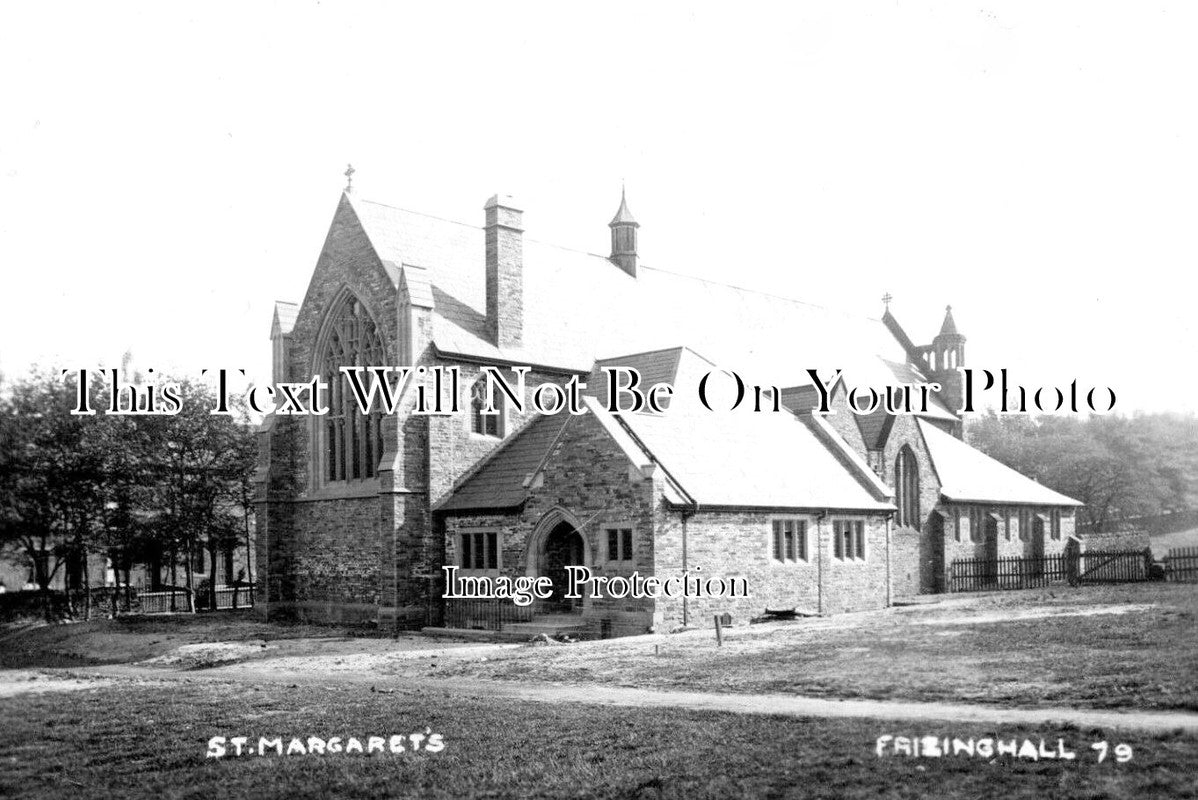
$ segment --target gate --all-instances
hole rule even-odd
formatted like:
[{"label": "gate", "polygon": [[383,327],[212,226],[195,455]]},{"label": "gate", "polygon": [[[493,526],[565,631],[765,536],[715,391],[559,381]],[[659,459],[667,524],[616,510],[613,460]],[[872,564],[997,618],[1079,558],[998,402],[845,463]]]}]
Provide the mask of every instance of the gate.
[{"label": "gate", "polygon": [[1152,559],[1150,549],[1140,551],[1103,551],[1082,553],[1080,567],[1076,582],[1080,585],[1103,583],[1119,583],[1148,581]]},{"label": "gate", "polygon": [[1198,583],[1198,547],[1170,548],[1165,559],[1165,578],[1169,581]]}]

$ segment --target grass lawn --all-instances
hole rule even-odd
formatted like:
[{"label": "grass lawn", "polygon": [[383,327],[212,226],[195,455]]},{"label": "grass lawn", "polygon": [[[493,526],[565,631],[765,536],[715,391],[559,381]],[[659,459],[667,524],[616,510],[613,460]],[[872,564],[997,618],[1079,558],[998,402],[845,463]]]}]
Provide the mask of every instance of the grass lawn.
[{"label": "grass lawn", "polygon": [[[728,629],[723,647],[717,648],[711,632],[550,646],[482,646],[410,635],[394,640],[369,629],[266,623],[235,614],[121,619],[35,628],[0,641],[0,667],[72,666],[168,659],[152,665],[191,670],[246,661],[245,669],[303,671],[312,674],[341,671],[430,679],[441,676],[749,693],[778,692],[827,697],[991,703],[1003,705],[1198,710],[1198,584],[1137,584],[1129,585],[946,596],[933,603],[879,612]],[[201,642],[243,643],[209,653],[174,656]]]},{"label": "grass lawn", "polygon": [[[774,626],[769,634],[757,633],[758,625],[732,630],[720,649],[709,634],[631,641],[614,640],[557,648],[523,648],[476,660],[446,661],[421,673],[530,681],[591,682],[659,688],[738,692],[782,692],[825,697],[956,701],[1031,706],[1062,705],[1097,708],[1198,709],[1198,584],[1136,584],[1132,585],[996,593],[983,596],[955,596],[941,603],[872,615],[853,615]],[[1089,613],[1103,607],[1127,613]],[[411,670],[412,662],[395,665],[397,671]]]},{"label": "grass lawn", "polygon": [[63,667],[136,662],[162,655],[182,645],[212,642],[272,641],[282,639],[347,637],[386,638],[386,634],[366,626],[340,626],[258,621],[246,611],[217,613],[118,617],[114,619],[95,619],[85,622],[44,626],[21,632],[0,641],[0,668]]},{"label": "grass lawn", "polygon": [[[1198,739],[1177,734],[1157,737],[1073,728],[992,728],[981,724],[918,725],[856,720],[792,719],[692,712],[548,705],[496,699],[380,694],[358,686],[309,687],[177,684],[172,686],[117,686],[80,692],[23,695],[0,703],[0,797],[405,797],[438,798],[501,797],[947,797],[1062,798],[1196,796],[1192,768]],[[407,734],[430,729],[445,739],[440,753],[205,757],[209,737],[333,737]],[[1078,760],[1030,762],[1010,758],[877,758],[874,740],[882,734],[978,737],[1065,739]],[[1097,763],[1090,741],[1129,743],[1135,755],[1128,763]]]}]

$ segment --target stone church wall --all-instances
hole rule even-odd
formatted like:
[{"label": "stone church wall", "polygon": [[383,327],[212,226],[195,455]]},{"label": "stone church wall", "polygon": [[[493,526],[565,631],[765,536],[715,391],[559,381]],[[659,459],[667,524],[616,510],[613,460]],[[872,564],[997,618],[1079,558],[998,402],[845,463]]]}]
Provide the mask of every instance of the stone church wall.
[{"label": "stone church wall", "polygon": [[[918,530],[896,526],[895,539],[905,544],[895,554],[893,561],[894,595],[900,597],[934,591],[938,584],[934,549],[937,545],[933,542],[931,517],[940,499],[941,485],[935,471],[915,417],[908,415],[896,415],[881,457],[881,478],[889,486],[894,487],[895,467],[901,449],[908,445],[916,458],[919,474],[919,513],[921,524]],[[910,546],[913,538],[916,546]]]},{"label": "stone church wall", "polygon": [[1151,538],[1146,530],[1138,529],[1126,529],[1106,532],[1087,532],[1080,535],[1084,551],[1140,551],[1151,548]]},{"label": "stone church wall", "polygon": [[[382,486],[380,477],[323,485],[312,473],[313,434],[318,417],[298,417],[284,421],[276,417],[267,434],[269,455],[263,462],[268,475],[259,497],[269,533],[259,561],[258,575],[267,614],[313,616],[325,619],[375,620],[380,606],[394,601],[384,596],[382,549],[387,538],[379,493]],[[388,362],[394,362],[398,337],[396,291],[352,212],[344,202],[334,219],[290,337],[289,358],[283,376],[294,383],[311,380],[318,339],[326,313],[344,287],[350,289],[368,312],[382,337]],[[400,434],[397,418],[383,415],[384,442],[395,442]]]},{"label": "stone church wall", "polygon": [[[886,522],[884,516],[845,515],[866,522],[866,558],[863,562],[834,560],[831,537],[833,515],[821,521],[814,515],[799,512],[701,511],[685,521],[686,567],[692,576],[703,575],[725,579],[744,578],[750,594],[744,598],[688,598],[684,615],[690,625],[712,626],[714,614],[730,613],[735,624],[742,624],[760,616],[768,609],[796,609],[810,613],[836,613],[886,607],[887,600],[887,575]],[[678,510],[659,514],[656,571],[659,576],[682,574],[684,522]],[[800,519],[807,523],[807,560],[777,562],[773,555],[773,520]],[[682,598],[658,600],[655,622],[666,630],[683,623],[684,612]]]},{"label": "stone church wall", "polygon": [[[575,520],[585,542],[585,564],[598,576],[630,575],[634,570],[645,576],[652,573],[654,555],[653,498],[661,495],[661,477],[643,476],[590,413],[571,419],[543,468],[540,486],[533,488],[523,508],[514,514],[456,514],[444,516],[445,564],[459,564],[459,534],[468,530],[498,530],[501,534],[500,574],[513,577],[535,573],[540,541],[533,535],[547,533],[540,524],[552,512],[564,512],[564,518]],[[646,633],[652,621],[652,600],[613,598],[588,600],[582,615],[591,636]],[[634,559],[630,562],[608,562],[604,529],[609,526],[633,529]]]}]

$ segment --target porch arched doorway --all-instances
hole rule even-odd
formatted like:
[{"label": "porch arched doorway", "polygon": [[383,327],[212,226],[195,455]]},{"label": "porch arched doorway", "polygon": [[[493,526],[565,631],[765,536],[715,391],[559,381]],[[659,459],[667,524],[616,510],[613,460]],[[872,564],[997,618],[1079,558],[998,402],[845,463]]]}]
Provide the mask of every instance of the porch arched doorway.
[{"label": "porch arched doorway", "polygon": [[566,568],[570,566],[585,566],[585,540],[572,524],[563,520],[555,525],[546,535],[540,548],[538,570],[539,575],[550,578],[553,585],[552,597],[546,602],[553,610],[565,612],[581,610],[583,602],[582,598],[569,598],[565,596],[568,590],[568,572]]}]

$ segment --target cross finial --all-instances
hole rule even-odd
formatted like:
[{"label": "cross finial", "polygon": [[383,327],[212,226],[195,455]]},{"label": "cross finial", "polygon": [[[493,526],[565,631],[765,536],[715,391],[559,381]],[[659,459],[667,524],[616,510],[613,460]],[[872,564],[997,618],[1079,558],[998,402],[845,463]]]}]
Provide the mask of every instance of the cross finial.
[{"label": "cross finial", "polygon": [[888,310],[890,302],[893,300],[893,296],[887,291],[881,298],[884,304],[886,309]]},{"label": "cross finial", "polygon": [[347,183],[344,191],[348,193],[352,191],[352,177],[355,171],[351,164],[347,164],[347,168],[344,174],[347,179]]}]

